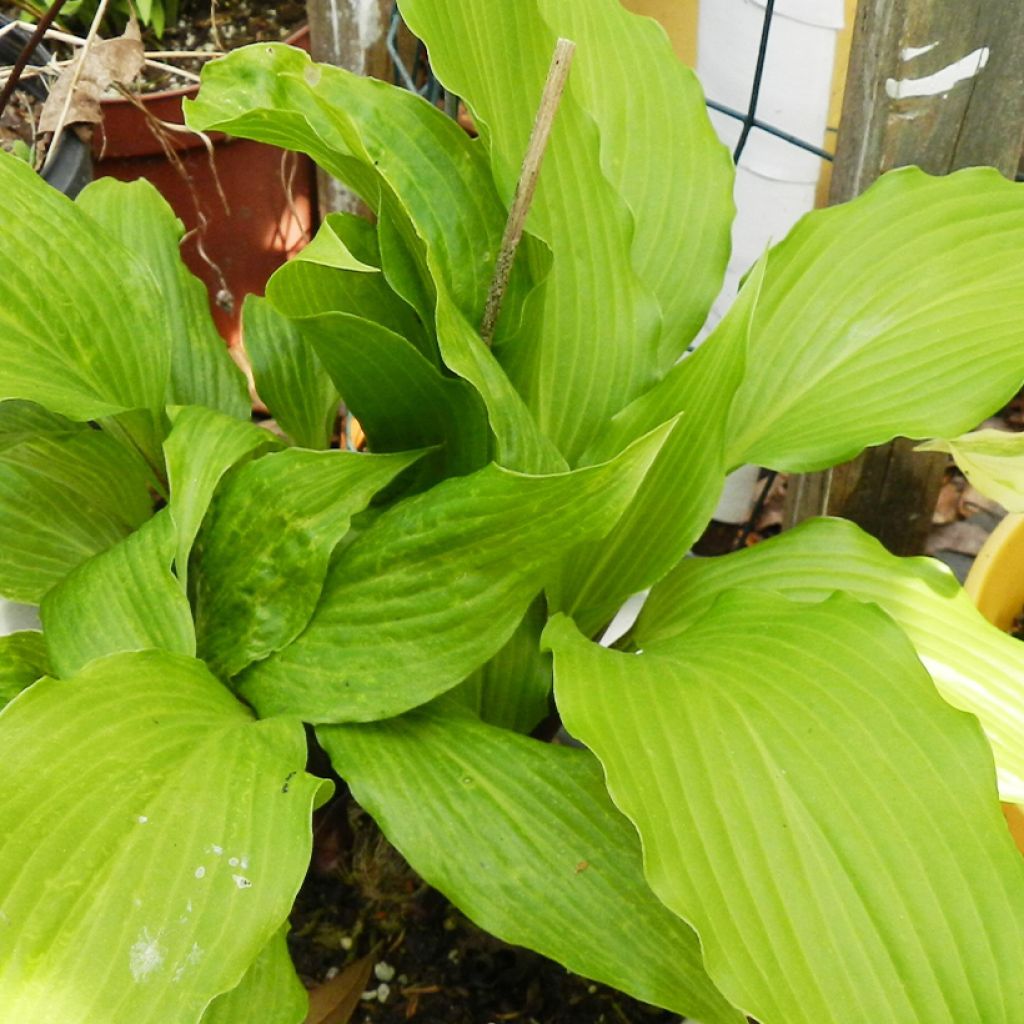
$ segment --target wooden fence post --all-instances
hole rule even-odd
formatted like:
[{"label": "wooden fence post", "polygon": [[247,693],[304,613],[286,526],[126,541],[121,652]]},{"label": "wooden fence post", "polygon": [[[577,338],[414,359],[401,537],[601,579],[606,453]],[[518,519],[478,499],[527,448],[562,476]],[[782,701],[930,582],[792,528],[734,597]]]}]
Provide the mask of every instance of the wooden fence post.
[{"label": "wooden fence post", "polygon": [[[914,163],[932,174],[945,174],[966,166],[992,165],[1011,179],[1016,172],[1024,143],[1024,3],[991,0],[859,0],[829,202],[847,202],[865,189],[885,170]],[[898,555],[922,552],[944,472],[945,456],[912,452],[913,443],[899,438],[827,473],[793,478],[787,508],[787,525],[824,512],[852,519]]]},{"label": "wooden fence post", "polygon": [[[387,37],[393,5],[392,0],[308,0],[307,7],[310,25],[311,51],[314,60],[335,65],[358,74],[387,79],[391,71],[391,60],[387,50]],[[356,195],[319,168],[317,174],[319,212],[321,217],[330,212],[343,211],[365,214],[366,209]]]}]

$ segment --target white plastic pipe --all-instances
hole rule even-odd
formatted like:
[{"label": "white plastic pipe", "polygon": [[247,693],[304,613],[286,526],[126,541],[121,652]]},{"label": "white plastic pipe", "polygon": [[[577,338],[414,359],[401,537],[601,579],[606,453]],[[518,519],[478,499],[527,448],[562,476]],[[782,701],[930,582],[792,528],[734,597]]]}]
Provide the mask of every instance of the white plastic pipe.
[{"label": "white plastic pipe", "polygon": [[[757,112],[757,118],[821,147],[825,139],[835,63],[837,36],[844,24],[845,0],[776,0]],[[771,243],[779,241],[802,214],[813,208],[822,159],[754,128],[751,133],[737,169],[736,194],[738,212],[733,234],[733,252],[722,292],[711,314],[716,323],[734,298],[741,277]],[[698,72],[709,98],[744,112],[749,101],[764,17],[764,0],[704,0],[699,13]],[[740,136],[741,122],[711,111],[712,123],[727,146],[734,147]]]},{"label": "white plastic pipe", "polygon": [[[820,147],[825,139],[834,72],[837,35],[844,25],[845,0],[776,0],[756,115],[758,119]],[[722,290],[711,311],[709,327],[719,320],[735,298],[741,277],[771,244],[780,240],[803,214],[814,208],[822,158],[756,129],[751,131],[737,168],[735,195],[738,210],[733,232],[733,249]],[[704,0],[699,11],[698,72],[708,97],[736,110],[747,111],[765,14],[763,0]],[[748,517],[758,470],[746,466],[729,477],[714,519],[737,524]],[[740,137],[742,123],[712,110],[710,118],[723,141],[732,149]]]},{"label": "white plastic pipe", "polygon": [[41,626],[37,607],[30,605],[20,604],[0,598],[0,637],[23,630],[40,630]]}]

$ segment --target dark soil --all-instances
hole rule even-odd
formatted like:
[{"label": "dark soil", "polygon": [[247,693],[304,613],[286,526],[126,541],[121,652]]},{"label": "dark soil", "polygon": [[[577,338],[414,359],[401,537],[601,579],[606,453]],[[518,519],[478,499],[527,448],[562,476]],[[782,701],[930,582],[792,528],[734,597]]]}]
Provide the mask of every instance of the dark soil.
[{"label": "dark soil", "polygon": [[0,118],[0,148],[10,152],[16,148],[21,149],[20,143],[32,150],[36,140],[35,127],[42,104],[37,98],[21,89],[16,89]]},{"label": "dark soil", "polygon": [[[182,0],[177,21],[167,26],[159,39],[148,27],[141,31],[146,51],[197,51],[201,53],[220,54],[255,42],[282,41],[293,35],[306,20],[305,3],[296,0]],[[186,87],[194,84],[194,80],[147,66],[138,85],[139,91],[146,93]],[[197,75],[208,59],[198,58],[159,58],[164,62]],[[74,56],[76,48],[62,43],[46,42],[47,47],[61,60]],[[108,20],[99,34],[104,38],[117,37],[123,30],[123,24]],[[18,7],[0,1],[0,12],[17,19],[20,14]],[[65,24],[58,18],[57,27],[82,36],[86,29],[76,24]]]},{"label": "dark soil", "polygon": [[314,987],[353,962],[371,954],[376,967],[351,1024],[397,1024],[411,1020],[425,1024],[497,1024],[506,1020],[532,1024],[668,1024],[680,1018],[571,974],[562,967],[532,952],[500,942],[478,929],[439,894],[422,882],[358,807],[342,794],[318,814],[313,867],[295,905],[289,942],[298,971],[308,987]]},{"label": "dark soil", "polygon": [[[180,16],[176,24],[167,26],[162,37],[157,39],[144,32],[143,39],[147,50],[177,51],[226,52],[255,42],[282,41],[294,33],[306,20],[305,4],[294,0],[217,0],[213,5],[207,0],[182,3]],[[192,84],[190,80],[176,77],[157,69],[147,68],[141,87],[143,93],[182,87]],[[206,61],[202,58],[167,61],[188,71],[198,74]]]}]

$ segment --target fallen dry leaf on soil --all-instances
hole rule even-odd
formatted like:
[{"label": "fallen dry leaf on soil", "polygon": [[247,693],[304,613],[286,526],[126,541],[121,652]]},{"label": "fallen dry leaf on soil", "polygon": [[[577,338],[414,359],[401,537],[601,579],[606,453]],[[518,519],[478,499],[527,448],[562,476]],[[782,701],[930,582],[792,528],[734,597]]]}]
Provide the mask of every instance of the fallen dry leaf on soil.
[{"label": "fallen dry leaf on soil", "polygon": [[310,1009],[304,1024],[348,1024],[359,1004],[360,998],[369,980],[373,965],[374,957],[369,955],[351,964],[333,978],[310,992]]},{"label": "fallen dry leaf on soil", "polygon": [[961,476],[951,476],[943,484],[939,493],[932,519],[933,525],[942,525],[951,523],[962,517],[959,514],[961,498],[966,482]]},{"label": "fallen dry leaf on soil", "polygon": [[84,46],[75,58],[61,73],[54,84],[40,114],[39,132],[52,133],[57,130],[68,93],[74,82],[74,89],[65,125],[88,123],[95,124],[102,120],[100,100],[106,90],[113,84],[129,85],[139,74],[144,64],[144,50],[137,22],[132,18],[122,36],[114,39],[96,41],[87,50]]}]

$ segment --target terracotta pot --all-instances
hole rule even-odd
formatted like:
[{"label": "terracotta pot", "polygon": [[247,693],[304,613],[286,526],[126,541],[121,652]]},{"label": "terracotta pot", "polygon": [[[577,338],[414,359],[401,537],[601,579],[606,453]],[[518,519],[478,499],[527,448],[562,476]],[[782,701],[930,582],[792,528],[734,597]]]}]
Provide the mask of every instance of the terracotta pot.
[{"label": "terracotta pot", "polygon": [[[315,172],[310,158],[262,144],[212,133],[213,161],[201,139],[188,133],[163,133],[176,158],[171,158],[150,126],[151,117],[182,125],[182,99],[195,96],[198,86],[140,96],[144,111],[126,98],[103,99],[104,122],[94,141],[97,177],[110,176],[126,181],[144,178],[152,182],[169,202],[190,233],[181,247],[188,267],[208,285],[214,318],[229,345],[238,342],[241,306],[245,293],[262,294],[269,275],[307,241],[314,223]],[[308,28],[303,28],[286,42],[308,50]],[[217,187],[218,179],[227,202],[226,208]]]},{"label": "terracotta pot", "polygon": [[[1009,632],[1024,608],[1024,514],[1017,513],[1006,516],[988,538],[978,555],[965,582],[965,589],[985,618],[1004,631]],[[1020,806],[1004,804],[1003,809],[1018,848],[1024,851],[1024,810]]]}]

